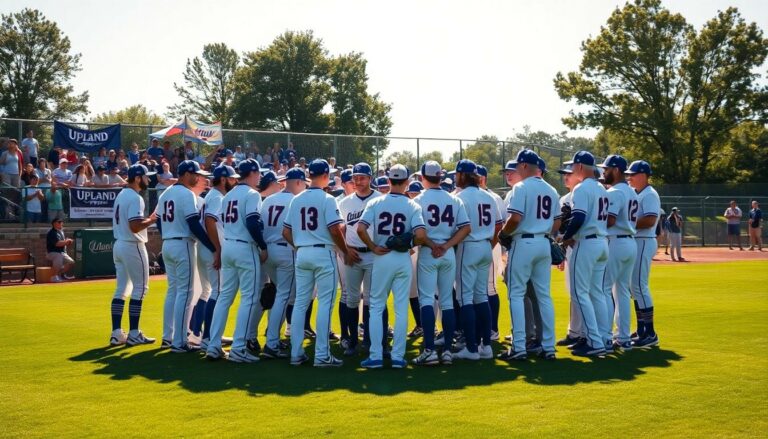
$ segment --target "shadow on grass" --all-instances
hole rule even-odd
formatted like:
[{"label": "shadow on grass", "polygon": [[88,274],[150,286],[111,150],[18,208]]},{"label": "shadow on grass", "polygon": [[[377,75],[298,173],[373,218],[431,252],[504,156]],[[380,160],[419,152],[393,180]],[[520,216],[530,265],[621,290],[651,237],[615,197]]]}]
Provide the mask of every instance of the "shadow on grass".
[{"label": "shadow on grass", "polygon": [[[585,361],[575,359],[564,349],[560,349],[558,361],[551,362],[537,359],[518,363],[486,360],[475,362],[454,361],[454,365],[423,368],[411,366],[404,370],[395,370],[386,368],[381,370],[364,370],[358,366],[363,356],[344,358],[345,366],[335,369],[317,369],[308,364],[298,367],[291,367],[286,360],[264,360],[255,364],[238,364],[225,361],[212,362],[202,359],[200,354],[174,354],[165,349],[109,348],[93,349],[73,357],[71,361],[90,362],[99,367],[92,373],[111,376],[114,380],[127,380],[137,376],[161,383],[177,383],[189,392],[213,392],[234,389],[244,390],[255,396],[274,394],[286,396],[301,396],[309,393],[344,389],[354,392],[381,395],[393,395],[408,391],[427,393],[434,391],[463,389],[472,386],[484,386],[521,379],[529,383],[541,385],[571,385],[596,382],[611,383],[633,380],[645,373],[644,369],[668,367],[684,358],[672,351],[659,349],[635,351],[605,358]],[[306,351],[311,354],[314,348],[311,344]],[[494,349],[497,353],[502,348],[497,344]],[[333,352],[341,359],[341,352]]]}]

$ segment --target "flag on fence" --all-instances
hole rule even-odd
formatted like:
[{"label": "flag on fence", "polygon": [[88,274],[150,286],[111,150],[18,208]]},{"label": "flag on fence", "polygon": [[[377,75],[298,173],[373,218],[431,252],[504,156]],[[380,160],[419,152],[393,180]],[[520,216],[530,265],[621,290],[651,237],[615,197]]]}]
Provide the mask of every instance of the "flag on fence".
[{"label": "flag on fence", "polygon": [[59,121],[54,121],[53,145],[61,147],[65,149],[73,149],[79,152],[95,153],[102,147],[109,149],[120,149],[121,145],[121,125],[119,124],[108,126],[104,128],[93,130],[82,129]]},{"label": "flag on fence", "polygon": [[185,141],[191,141],[197,143],[205,143],[209,145],[221,145],[223,142],[223,135],[221,122],[217,122],[212,124],[204,124],[186,116],[169,127],[150,134],[150,137],[157,138],[162,138],[183,133],[183,137]]}]

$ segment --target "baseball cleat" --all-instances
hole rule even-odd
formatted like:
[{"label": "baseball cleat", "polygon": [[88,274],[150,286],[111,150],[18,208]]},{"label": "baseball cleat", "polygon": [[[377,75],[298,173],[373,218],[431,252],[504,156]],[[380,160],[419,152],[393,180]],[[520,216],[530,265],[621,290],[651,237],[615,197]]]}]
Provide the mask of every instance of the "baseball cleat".
[{"label": "baseball cleat", "polygon": [[556,356],[555,352],[550,352],[544,351],[538,355],[542,358],[548,361],[552,361],[556,360]]},{"label": "baseball cleat", "polygon": [[542,346],[539,342],[535,340],[531,340],[526,343],[526,352],[531,355],[537,355],[543,351],[543,347]]},{"label": "baseball cleat", "polygon": [[132,346],[155,343],[156,339],[154,338],[147,337],[140,331],[135,335],[129,335],[126,342],[127,346]]},{"label": "baseball cleat", "polygon": [[339,341],[340,339],[339,335],[331,331],[329,334],[329,340],[332,341]]},{"label": "baseball cleat", "polygon": [[411,338],[415,338],[422,337],[424,332],[422,328],[420,326],[416,326],[413,330],[408,333],[408,337]]},{"label": "baseball cleat", "polygon": [[401,359],[393,359],[391,362],[391,367],[395,369],[402,369],[407,367],[407,363],[405,360]]},{"label": "baseball cleat", "polygon": [[633,332],[630,336],[631,341],[633,341],[633,342],[641,338],[641,337],[638,332]]},{"label": "baseball cleat", "polygon": [[452,347],[454,351],[459,351],[466,348],[466,340],[463,336],[461,337],[457,337]]},{"label": "baseball cleat", "polygon": [[247,349],[253,353],[253,354],[258,355],[261,350],[261,347],[259,342],[257,338],[252,340],[247,340],[246,345]]},{"label": "baseball cleat", "polygon": [[344,338],[342,338],[339,343],[339,344],[341,348],[346,350],[349,347],[350,343],[348,339]]},{"label": "baseball cleat", "polygon": [[608,340],[605,345],[605,348],[606,354],[611,354],[615,353],[614,345],[612,340]]},{"label": "baseball cleat", "polygon": [[645,337],[634,342],[633,343],[633,347],[637,349],[648,349],[654,346],[658,346],[659,342],[658,336],[655,333],[654,335]]},{"label": "baseball cleat", "polygon": [[343,366],[343,361],[337,358],[330,354],[327,358],[321,359],[315,358],[313,365],[315,367],[339,367]]},{"label": "baseball cleat", "polygon": [[624,351],[622,352],[630,351],[633,349],[633,345],[631,341],[622,342],[614,341],[613,343],[614,351]]},{"label": "baseball cleat", "polygon": [[201,345],[202,340],[201,336],[197,336],[189,332],[188,336],[188,340],[187,340],[189,344],[197,345]]},{"label": "baseball cleat", "polygon": [[421,366],[428,366],[435,365],[439,364],[439,359],[437,354],[434,350],[424,349],[419,356],[412,360],[413,364]]},{"label": "baseball cleat", "polygon": [[304,331],[304,337],[307,338],[315,338],[316,336],[316,335],[315,331],[311,328],[305,328]]},{"label": "baseball cleat", "polygon": [[591,347],[589,344],[585,343],[584,345],[580,345],[572,349],[572,354],[576,356],[589,357],[605,357],[606,353],[605,349],[601,347],[595,348]]},{"label": "baseball cleat", "polygon": [[211,347],[206,351],[205,355],[205,359],[210,361],[214,361],[222,359],[227,359],[228,353],[222,349],[217,347]]},{"label": "baseball cleat", "polygon": [[375,360],[368,358],[360,362],[360,366],[367,369],[378,369],[383,367],[383,360]]},{"label": "baseball cleat", "polygon": [[440,358],[440,360],[441,364],[448,365],[452,365],[453,355],[449,350],[445,350],[441,353]]},{"label": "baseball cleat", "polygon": [[499,354],[497,358],[504,361],[523,361],[527,360],[527,352],[523,351],[516,352],[511,348]]},{"label": "baseball cleat", "polygon": [[233,362],[240,363],[254,363],[260,361],[259,357],[251,353],[246,349],[240,349],[236,350],[232,348],[229,353],[228,360]]},{"label": "baseball cleat", "polygon": [[172,345],[172,341],[170,340],[162,339],[161,344],[161,348],[170,348]]},{"label": "baseball cleat", "polygon": [[279,349],[275,349],[266,345],[261,352],[261,356],[271,359],[283,359],[289,357],[288,353]]},{"label": "baseball cleat", "polygon": [[492,330],[491,332],[491,336],[490,337],[491,341],[498,341],[500,337],[499,332],[497,331]]},{"label": "baseball cleat", "polygon": [[567,346],[568,349],[573,350],[573,349],[582,347],[588,345],[587,339],[585,338],[580,338],[577,342],[571,345]]},{"label": "baseball cleat", "polygon": [[172,345],[169,350],[173,353],[185,353],[198,352],[200,351],[200,347],[194,345],[186,344],[179,347]]},{"label": "baseball cleat", "polygon": [[278,343],[278,348],[281,350],[285,351],[289,351],[290,349],[290,343],[287,342],[283,340],[280,340]]},{"label": "baseball cleat", "polygon": [[115,329],[117,330],[112,331],[109,343],[110,346],[117,346],[121,345],[126,344],[127,340],[127,334],[120,329]]},{"label": "baseball cleat", "polygon": [[480,359],[492,359],[494,358],[493,351],[491,346],[486,346],[482,344],[478,346],[478,352]]},{"label": "baseball cleat", "polygon": [[299,366],[308,361],[309,361],[309,358],[304,352],[301,356],[297,357],[292,357],[290,361],[290,365],[295,366]]},{"label": "baseball cleat", "polygon": [[453,353],[453,358],[457,359],[461,359],[475,361],[480,359],[480,354],[477,352],[471,352],[465,347],[454,354]]},{"label": "baseball cleat", "polygon": [[581,338],[579,337],[574,337],[569,334],[564,337],[564,338],[557,341],[556,344],[558,346],[571,346],[577,343]]},{"label": "baseball cleat", "polygon": [[434,344],[436,346],[444,346],[445,344],[445,340],[442,332],[441,332],[435,337]]}]

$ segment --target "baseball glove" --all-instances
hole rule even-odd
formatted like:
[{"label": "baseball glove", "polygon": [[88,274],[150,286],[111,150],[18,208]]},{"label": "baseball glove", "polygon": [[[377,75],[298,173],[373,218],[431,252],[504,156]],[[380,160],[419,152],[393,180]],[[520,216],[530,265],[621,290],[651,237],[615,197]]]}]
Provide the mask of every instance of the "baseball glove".
[{"label": "baseball glove", "polygon": [[559,234],[565,234],[571,218],[572,214],[572,210],[569,204],[564,204],[561,209],[561,222],[559,230]]},{"label": "baseball glove", "polygon": [[566,258],[565,253],[565,249],[561,245],[550,238],[549,240],[550,242],[551,256],[552,260],[551,264],[556,266],[561,264]]},{"label": "baseball glove", "polygon": [[504,235],[506,234],[500,232],[498,236],[499,242],[500,245],[507,250],[509,250],[511,246],[512,240],[512,235]]},{"label": "baseball glove", "polygon": [[268,310],[272,308],[274,304],[276,296],[276,285],[272,282],[266,282],[261,290],[260,299],[260,303],[263,309]]},{"label": "baseball glove", "polygon": [[413,233],[404,233],[400,235],[393,235],[388,238],[385,245],[389,249],[394,250],[400,252],[408,252],[413,246],[412,242],[413,240]]}]

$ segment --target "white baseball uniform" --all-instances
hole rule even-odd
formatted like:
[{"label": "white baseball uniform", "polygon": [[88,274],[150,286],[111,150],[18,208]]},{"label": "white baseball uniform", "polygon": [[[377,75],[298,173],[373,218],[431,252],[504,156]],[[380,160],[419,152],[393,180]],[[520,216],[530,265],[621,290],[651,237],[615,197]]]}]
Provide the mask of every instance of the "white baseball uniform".
[{"label": "white baseball uniform", "polygon": [[573,213],[582,212],[585,216],[585,220],[573,237],[576,242],[573,249],[569,272],[572,297],[576,299],[590,346],[594,349],[603,349],[608,341],[601,332],[597,322],[602,320],[607,309],[602,289],[602,282],[608,256],[608,248],[606,240],[609,202],[606,191],[600,183],[593,178],[586,178],[574,188],[572,197]]},{"label": "white baseball uniform", "polygon": [[[374,255],[369,250],[357,234],[357,225],[367,205],[372,201],[383,195],[377,191],[373,191],[366,197],[360,197],[356,192],[343,198],[339,203],[340,214],[346,226],[345,239],[348,246],[358,251],[361,261],[345,268],[347,293],[346,300],[347,307],[351,309],[357,309],[362,296],[364,305],[369,305],[369,297],[371,286],[371,272],[373,268]],[[373,231],[369,230],[369,236],[373,237]]]},{"label": "white baseball uniform", "polygon": [[[505,268],[502,263],[502,246],[497,244],[492,250],[492,257],[491,266],[489,270],[488,285],[488,295],[493,296],[498,295],[497,286],[497,277],[505,272]],[[503,221],[507,218],[507,203],[498,195],[490,190],[484,190],[495,200]]]},{"label": "white baseball uniform", "polygon": [[657,243],[655,233],[657,223],[660,210],[660,199],[658,194],[652,186],[648,185],[641,192],[637,193],[638,209],[637,214],[637,219],[649,216],[658,218],[652,227],[643,229],[637,229],[635,237],[635,241],[637,249],[637,255],[630,284],[631,288],[632,298],[637,302],[640,309],[645,309],[653,307],[653,303],[649,287],[649,276],[652,258],[656,254],[657,248]]},{"label": "white baseball uniform", "polygon": [[[637,195],[625,182],[621,181],[612,186],[607,192],[609,203],[608,215],[615,218],[615,223],[607,229],[609,248],[609,257],[603,283],[603,291],[607,308],[606,315],[607,319],[599,323],[604,333],[606,340],[615,338],[619,343],[630,342],[631,301],[630,292],[630,280],[637,253],[637,247],[634,241],[635,229],[638,207]],[[617,327],[616,336],[612,332],[614,319]]]},{"label": "white baseball uniform", "polygon": [[[383,313],[391,289],[393,295],[395,317],[393,346],[391,356],[393,361],[404,361],[407,333],[410,281],[413,275],[410,256],[408,252],[393,251],[383,255],[374,255],[373,267],[371,279],[369,332],[371,340],[370,360],[383,360]],[[387,240],[390,236],[411,232],[424,227],[420,206],[406,195],[397,193],[390,193],[368,203],[359,222],[367,226],[372,234],[372,240],[378,246],[384,247]]]},{"label": "white baseball uniform", "polygon": [[[564,263],[565,281],[566,291],[569,295],[569,314],[568,335],[572,338],[586,337],[584,330],[583,320],[578,307],[578,304],[571,292],[570,276],[566,275],[569,273],[569,266],[573,249],[571,247],[567,247],[565,254],[566,258]],[[563,206],[568,206],[568,208],[572,208],[572,191],[564,195],[560,199],[560,208],[562,212]]]},{"label": "white baseball uniform", "polygon": [[311,187],[292,199],[283,226],[291,230],[296,253],[295,271],[296,287],[296,297],[292,315],[291,336],[291,358],[300,358],[303,354],[304,329],[302,323],[313,295],[314,286],[317,286],[318,305],[316,315],[316,328],[315,361],[328,359],[331,355],[329,340],[330,325],[335,301],[338,270],[336,266],[337,262],[334,251],[334,244],[329,229],[342,222],[335,198],[324,192],[321,188]]},{"label": "white baseball uniform", "polygon": [[[217,300],[220,293],[221,283],[221,271],[213,268],[213,253],[202,245],[198,250],[198,268],[203,289],[203,293],[200,297],[204,300]],[[223,238],[223,222],[221,214],[221,205],[224,195],[217,188],[211,188],[204,199],[201,211],[201,219],[203,228],[205,229],[205,219],[210,218],[216,221],[216,228],[220,243]]]},{"label": "white baseball uniform", "polygon": [[144,220],[145,203],[140,194],[131,188],[124,188],[117,196],[114,203],[113,230],[113,235],[116,241],[113,250],[113,259],[115,264],[117,284],[113,299],[124,299],[130,291],[131,299],[142,300],[148,290],[149,270],[146,243],[148,241],[146,229],[136,233],[132,232],[130,228],[130,220]]},{"label": "white baseball uniform", "polygon": [[181,348],[187,345],[187,333],[188,311],[194,290],[194,273],[196,261],[196,242],[186,220],[198,214],[197,199],[194,193],[182,184],[175,184],[163,191],[159,198],[157,208],[158,213],[161,223],[161,232],[163,241],[162,252],[166,271],[168,288],[164,306],[163,340],[172,340],[172,347]]},{"label": "white baseball uniform", "polygon": [[508,211],[509,215],[518,214],[522,218],[512,235],[513,241],[509,251],[507,277],[508,294],[513,325],[513,347],[515,352],[524,352],[526,343],[526,326],[524,298],[528,280],[532,282],[541,319],[542,347],[547,352],[555,352],[554,309],[550,293],[551,271],[551,252],[548,237],[554,222],[560,216],[557,205],[558,195],[554,188],[539,177],[529,177],[515,184]]}]

